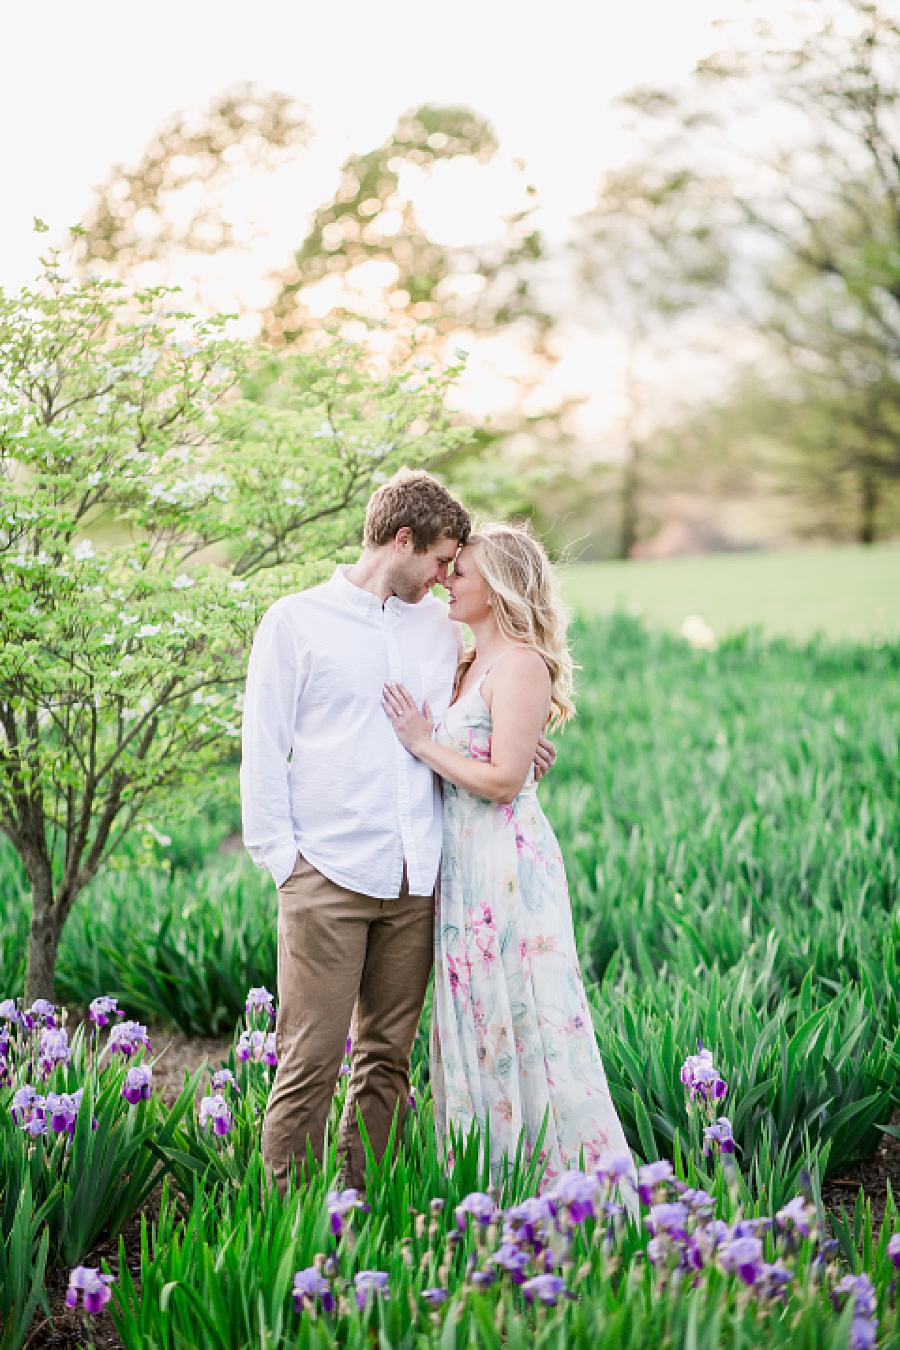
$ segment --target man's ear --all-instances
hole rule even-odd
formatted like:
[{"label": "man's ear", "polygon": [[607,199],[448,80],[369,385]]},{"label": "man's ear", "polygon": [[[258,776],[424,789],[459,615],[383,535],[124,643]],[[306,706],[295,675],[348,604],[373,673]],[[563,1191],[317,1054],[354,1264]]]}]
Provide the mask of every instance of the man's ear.
[{"label": "man's ear", "polygon": [[410,552],[414,546],[413,536],[410,527],[402,526],[396,533],[394,540],[394,546],[396,551],[404,553]]}]

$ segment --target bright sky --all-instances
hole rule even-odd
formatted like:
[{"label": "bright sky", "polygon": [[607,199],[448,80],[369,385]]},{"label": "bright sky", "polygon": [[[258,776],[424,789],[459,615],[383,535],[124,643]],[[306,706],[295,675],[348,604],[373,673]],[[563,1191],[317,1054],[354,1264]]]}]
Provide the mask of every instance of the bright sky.
[{"label": "bright sky", "polygon": [[[488,117],[498,134],[504,158],[523,158],[543,204],[541,224],[550,239],[564,237],[571,216],[591,206],[601,170],[624,152],[619,115],[610,106],[615,96],[636,84],[679,79],[718,43],[712,21],[741,10],[740,0],[632,0],[626,5],[594,0],[463,0],[444,6],[406,0],[345,0],[341,6],[267,0],[238,5],[227,0],[158,0],[150,7],[95,0],[76,6],[46,3],[5,7],[0,18],[0,45],[6,57],[0,93],[0,118],[6,131],[0,165],[5,201],[0,223],[0,286],[11,290],[32,278],[40,250],[82,216],[97,185],[115,163],[131,164],[176,110],[202,109],[214,94],[241,80],[293,94],[309,108],[316,139],[279,187],[253,193],[253,244],[240,264],[208,259],[197,268],[206,301],[219,308],[262,305],[267,295],[265,275],[284,263],[302,239],[309,213],[332,192],[339,162],[349,151],[365,151],[388,136],[399,113],[422,102],[465,103]],[[446,170],[430,201],[423,196],[420,213],[425,226],[436,224],[449,243],[486,236],[508,202],[509,173],[498,167],[490,186],[465,181]],[[604,348],[583,340],[573,346],[556,378],[564,390],[597,381]],[[51,225],[50,236],[33,235],[34,215]]]}]

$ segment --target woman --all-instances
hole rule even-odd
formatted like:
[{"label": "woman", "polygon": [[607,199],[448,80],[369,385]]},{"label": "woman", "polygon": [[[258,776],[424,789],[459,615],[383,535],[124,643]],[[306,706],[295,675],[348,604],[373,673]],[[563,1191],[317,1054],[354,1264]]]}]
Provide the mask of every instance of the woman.
[{"label": "woman", "polygon": [[544,1184],[578,1165],[582,1149],[586,1167],[625,1157],[631,1176],[634,1166],[609,1092],[579,969],[564,867],[558,843],[538,801],[532,766],[539,735],[573,717],[571,658],[566,645],[566,622],[544,549],[523,529],[495,524],[474,535],[459,554],[448,582],[450,618],[471,628],[476,646],[461,659],[451,705],[435,732],[427,705],[421,713],[403,685],[385,685],[384,708],[402,744],[444,779],[443,855],[435,929],[435,980],[431,1050],[431,1074],[438,1132],[449,1143],[449,1126],[489,1125],[491,1177],[499,1180],[505,1159],[514,1157],[521,1130],[528,1149],[536,1142],[546,1113]]}]

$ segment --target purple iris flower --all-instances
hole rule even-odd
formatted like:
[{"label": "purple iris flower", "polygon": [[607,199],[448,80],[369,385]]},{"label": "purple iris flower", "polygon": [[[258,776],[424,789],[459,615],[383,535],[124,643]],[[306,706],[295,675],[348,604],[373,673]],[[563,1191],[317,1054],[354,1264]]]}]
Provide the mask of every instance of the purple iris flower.
[{"label": "purple iris flower", "polygon": [[124,1011],[118,1007],[117,999],[110,996],[99,996],[92,1000],[89,1006],[89,1018],[93,1025],[98,1029],[105,1027],[113,1016],[124,1017]]},{"label": "purple iris flower", "polygon": [[712,1143],[718,1143],[722,1154],[734,1154],[735,1148],[731,1124],[727,1117],[719,1117],[717,1121],[704,1129],[704,1155],[710,1154]]},{"label": "purple iris flower", "polygon": [[888,1243],[887,1248],[887,1253],[889,1258],[896,1269],[900,1270],[900,1231],[893,1234]]},{"label": "purple iris flower", "polygon": [[211,1121],[216,1135],[223,1136],[230,1131],[233,1122],[231,1112],[225,1099],[219,1094],[202,1097],[199,1116],[200,1127],[205,1129]]},{"label": "purple iris flower", "polygon": [[422,1290],[422,1296],[430,1306],[437,1307],[443,1304],[448,1297],[448,1290],[438,1287],[431,1287]]},{"label": "purple iris flower", "polygon": [[330,1218],[332,1233],[337,1237],[342,1231],[346,1217],[353,1209],[362,1208],[357,1189],[349,1188],[339,1192],[335,1191],[329,1192],[326,1198],[326,1205]]},{"label": "purple iris flower", "polygon": [[81,1293],[85,1311],[92,1315],[100,1314],[112,1295],[109,1287],[113,1282],[114,1276],[106,1274],[101,1274],[98,1269],[79,1266],[71,1270],[65,1301],[67,1307],[73,1308],[77,1307]]},{"label": "purple iris flower", "polygon": [[651,1205],[655,1189],[673,1176],[673,1168],[671,1163],[665,1160],[643,1165],[638,1172],[638,1188],[639,1198],[642,1204]]},{"label": "purple iris flower", "polygon": [[871,1350],[876,1345],[877,1335],[877,1320],[869,1320],[861,1318],[854,1318],[851,1324],[848,1340],[848,1350]]},{"label": "purple iris flower", "polygon": [[432,1212],[435,1216],[443,1211],[446,1206],[446,1200],[442,1197],[435,1197],[429,1202],[429,1206]]},{"label": "purple iris flower", "polygon": [[874,1287],[870,1278],[866,1274],[856,1275],[847,1274],[834,1288],[832,1297],[836,1307],[840,1305],[841,1296],[848,1295],[852,1298],[855,1314],[862,1318],[874,1318],[877,1310],[877,1302]]},{"label": "purple iris flower", "polygon": [[357,1273],[354,1280],[357,1305],[360,1309],[364,1308],[372,1294],[381,1295],[388,1295],[388,1276],[386,1272],[371,1270],[364,1270]]},{"label": "purple iris flower", "polygon": [[38,998],[23,1015],[22,1019],[25,1026],[30,1029],[39,1024],[49,1028],[56,1026],[56,1010],[49,1000]]},{"label": "purple iris flower", "polygon": [[324,1310],[330,1313],[335,1309],[335,1298],[330,1284],[314,1265],[294,1274],[293,1295],[295,1311],[301,1312],[305,1302],[320,1299]]},{"label": "purple iris flower", "polygon": [[126,1058],[130,1058],[137,1050],[140,1045],[149,1050],[152,1048],[148,1037],[147,1028],[135,1021],[129,1020],[112,1027],[109,1034],[108,1049],[111,1054],[120,1053]]},{"label": "purple iris flower", "polygon": [[691,1101],[699,1097],[704,1101],[720,1100],[727,1094],[727,1086],[715,1068],[711,1051],[705,1048],[698,1038],[698,1054],[687,1057],[680,1072],[681,1082],[689,1089]]},{"label": "purple iris flower", "polygon": [[698,1212],[715,1205],[715,1201],[709,1193],[702,1189],[690,1187],[680,1182],[674,1182],[679,1192],[679,1198],[691,1211]]},{"label": "purple iris flower", "polygon": [[223,1068],[213,1073],[211,1081],[211,1089],[214,1094],[223,1092],[226,1087],[232,1088],[235,1092],[239,1092],[238,1085],[232,1072],[228,1068]]},{"label": "purple iris flower", "polygon": [[674,1239],[684,1239],[687,1235],[686,1229],[688,1217],[688,1209],[684,1203],[678,1201],[669,1203],[659,1203],[652,1206],[645,1221],[653,1236],[665,1233]]},{"label": "purple iris flower", "polygon": [[764,1292],[767,1296],[774,1297],[786,1298],[787,1285],[794,1277],[794,1273],[781,1263],[765,1263],[761,1266],[757,1287],[760,1292]]},{"label": "purple iris flower", "polygon": [[57,1064],[68,1064],[71,1053],[65,1028],[45,1027],[40,1032],[39,1053],[39,1067],[42,1074],[47,1077]]},{"label": "purple iris flower", "polygon": [[802,1237],[809,1237],[816,1225],[816,1210],[803,1196],[797,1196],[776,1213],[776,1219],[781,1228],[794,1228]]},{"label": "purple iris flower", "polygon": [[504,1216],[505,1220],[504,1239],[511,1232],[525,1240],[535,1249],[543,1245],[542,1226],[553,1217],[554,1209],[549,1199],[544,1196],[527,1198],[519,1204],[506,1210]]},{"label": "purple iris flower", "polygon": [[574,1169],[560,1174],[549,1194],[549,1198],[562,1208],[566,1209],[572,1224],[579,1224],[589,1217],[595,1217],[594,1202],[598,1186],[597,1179]]},{"label": "purple iris flower", "polygon": [[51,1129],[56,1133],[66,1133],[74,1135],[79,1107],[83,1090],[79,1090],[77,1094],[48,1094],[44,1110],[45,1116],[49,1118]]},{"label": "purple iris flower", "polygon": [[46,1099],[29,1084],[18,1090],[13,1097],[10,1109],[13,1120],[24,1130],[33,1136],[44,1133],[46,1129]]},{"label": "purple iris flower", "polygon": [[345,1056],[350,1056],[352,1049],[353,1042],[352,1037],[348,1036],[345,1043]]},{"label": "purple iris flower", "polygon": [[123,1085],[122,1094],[130,1104],[136,1105],[139,1101],[149,1099],[151,1095],[152,1070],[149,1066],[139,1065],[131,1068],[127,1071]]},{"label": "purple iris flower", "polygon": [[748,1285],[753,1286],[760,1276],[763,1265],[763,1249],[761,1240],[755,1236],[733,1238],[721,1244],[718,1250],[718,1255],[724,1269],[731,1274],[736,1273]]},{"label": "purple iris flower", "polygon": [[259,1030],[243,1031],[240,1036],[235,1050],[236,1058],[244,1063],[251,1059],[255,1062],[264,1062],[273,1066],[277,1064],[275,1032],[267,1034]]},{"label": "purple iris flower", "polygon": [[527,1301],[531,1302],[536,1299],[546,1305],[555,1306],[564,1291],[564,1282],[561,1277],[550,1274],[542,1274],[527,1280],[522,1286],[523,1293]]},{"label": "purple iris flower", "polygon": [[274,999],[272,994],[262,986],[249,989],[246,1000],[246,1012],[249,1016],[252,1012],[263,1012],[274,1020],[275,1014]]},{"label": "purple iris flower", "polygon": [[522,1285],[525,1281],[526,1277],[524,1272],[531,1258],[531,1253],[510,1241],[504,1241],[499,1248],[490,1259],[492,1263],[500,1267],[508,1273],[514,1283]]},{"label": "purple iris flower", "polygon": [[497,1217],[497,1211],[494,1201],[489,1195],[479,1192],[471,1192],[454,1210],[458,1230],[465,1231],[467,1215],[474,1217],[481,1225],[486,1226]]},{"label": "purple iris flower", "polygon": [[16,1000],[8,998],[0,1001],[0,1020],[17,1024],[22,1023],[22,1015],[18,1009]]}]

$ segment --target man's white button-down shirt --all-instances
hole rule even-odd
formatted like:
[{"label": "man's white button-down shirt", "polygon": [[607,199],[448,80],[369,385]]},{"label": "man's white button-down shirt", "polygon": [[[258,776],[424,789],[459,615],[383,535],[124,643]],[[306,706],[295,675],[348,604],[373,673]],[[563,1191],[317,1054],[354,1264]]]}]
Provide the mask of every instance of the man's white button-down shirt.
[{"label": "man's white button-down shirt", "polygon": [[257,866],[269,869],[278,887],[292,874],[298,852],[335,883],[379,899],[398,896],[405,861],[410,893],[429,896],[434,887],[440,861],[442,830],[440,786],[429,768],[402,748],[381,706],[383,684],[402,681],[420,705],[426,700],[436,721],[449,705],[459,649],[458,630],[441,602],[429,594],[417,605],[390,596],[385,602],[348,581],[341,566],[325,584],[278,599],[264,614],[251,646],[244,702],[240,780],[244,843]]}]

